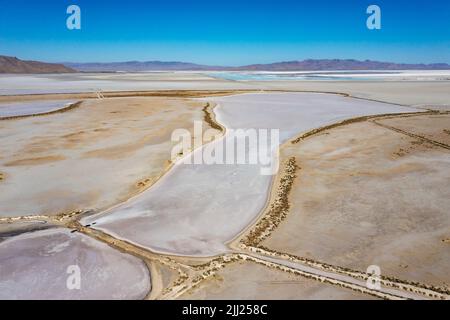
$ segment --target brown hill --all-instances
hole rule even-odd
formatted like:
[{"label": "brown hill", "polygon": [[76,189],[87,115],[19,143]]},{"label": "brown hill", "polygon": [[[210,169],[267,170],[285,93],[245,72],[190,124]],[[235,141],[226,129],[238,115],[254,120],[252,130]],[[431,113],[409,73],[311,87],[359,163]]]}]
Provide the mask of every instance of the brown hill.
[{"label": "brown hill", "polygon": [[21,60],[15,57],[0,56],[0,73],[28,73],[32,74],[45,73],[73,73],[78,71],[60,64],[47,63],[35,61],[27,61]]}]

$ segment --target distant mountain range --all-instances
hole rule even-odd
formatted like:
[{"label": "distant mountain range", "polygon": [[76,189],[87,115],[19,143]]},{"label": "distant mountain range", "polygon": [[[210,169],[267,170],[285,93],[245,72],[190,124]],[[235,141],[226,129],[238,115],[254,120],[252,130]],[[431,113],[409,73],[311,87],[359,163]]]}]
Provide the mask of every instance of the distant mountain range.
[{"label": "distant mountain range", "polygon": [[239,68],[240,69],[260,71],[309,71],[332,70],[429,70],[450,69],[450,65],[445,63],[423,64],[404,64],[366,60],[362,61],[350,59],[307,59],[309,60],[280,62],[268,64],[257,64],[244,66]]},{"label": "distant mountain range", "polygon": [[77,71],[61,64],[47,63],[35,61],[27,61],[21,60],[15,57],[1,56],[0,54],[0,73],[13,73],[17,74],[30,73],[34,74],[43,73],[72,73]]},{"label": "distant mountain range", "polygon": [[450,69],[450,65],[445,63],[425,64],[402,64],[367,60],[361,61],[350,59],[307,59],[309,60],[280,62],[268,64],[257,64],[234,67],[212,66],[181,62],[172,62],[150,61],[143,62],[135,61],[111,63],[65,63],[65,65],[70,67],[79,71],[90,72],[98,71],[99,72],[126,71],[130,72],[143,71],[240,71],[246,70],[253,71],[309,71],[332,70],[403,70],[407,69],[412,70],[427,70]]},{"label": "distant mountain range", "polygon": [[61,73],[84,72],[132,72],[155,71],[266,71],[321,71],[325,70],[329,71],[336,70],[450,70],[450,65],[445,63],[423,64],[404,64],[366,60],[362,61],[351,59],[311,59],[299,61],[290,61],[265,64],[255,64],[236,67],[212,66],[181,62],[145,61],[146,62],[135,61],[103,63],[72,63],[68,62],[59,64],[34,61],[24,61],[14,57],[0,56],[0,73]]},{"label": "distant mountain range", "polygon": [[98,63],[64,63],[64,65],[83,72],[101,72],[124,71],[128,72],[151,71],[187,71],[210,70],[222,70],[227,68],[225,67],[218,67],[202,65],[192,63],[180,62],[147,61],[146,62],[134,61],[128,61],[126,62]]}]

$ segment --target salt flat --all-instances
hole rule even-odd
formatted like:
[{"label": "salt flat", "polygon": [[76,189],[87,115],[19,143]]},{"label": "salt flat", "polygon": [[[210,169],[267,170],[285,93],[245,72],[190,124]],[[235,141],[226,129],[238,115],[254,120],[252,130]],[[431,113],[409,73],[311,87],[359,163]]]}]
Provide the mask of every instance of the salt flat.
[{"label": "salt flat", "polygon": [[[285,76],[272,81],[230,81],[192,72],[153,72],[140,74],[0,75],[0,94],[113,91],[103,99],[93,99],[95,94],[0,96],[4,110],[18,114],[52,109],[46,107],[57,99],[69,101],[87,100],[70,112],[0,122],[0,233],[0,290],[11,297],[36,299],[107,298],[140,299],[150,290],[147,267],[136,256],[148,261],[144,250],[118,240],[123,239],[148,249],[181,256],[173,259],[183,264],[209,263],[211,256],[239,248],[228,243],[256,220],[267,201],[274,177],[261,175],[258,165],[186,165],[178,162],[158,182],[148,189],[169,167],[172,131],[181,127],[192,131],[193,120],[204,120],[203,108],[207,102],[216,104],[216,119],[227,127],[227,137],[234,128],[264,128],[281,129],[281,142],[308,130],[360,115],[420,111],[426,108],[448,110],[450,103],[450,81],[427,78],[413,74],[400,81],[398,77],[360,81],[341,79],[331,81],[285,80]],[[269,249],[361,271],[374,262],[382,267],[382,274],[437,285],[448,283],[448,224],[446,219],[448,174],[448,155],[410,138],[392,139],[396,134],[351,124],[343,126],[341,135],[334,132],[312,136],[281,156],[297,156],[299,178],[294,182],[288,217],[261,244]],[[158,270],[151,261],[152,298],[269,298],[280,297],[292,299],[336,298],[355,299],[371,297],[346,289],[320,283],[251,262],[232,263],[183,294],[171,293],[165,296],[162,290],[172,288],[179,275],[176,264]],[[415,117],[386,120],[382,123],[449,145],[448,116],[432,114],[423,122]],[[259,89],[266,92],[222,97],[211,97],[193,100],[176,98],[187,94],[179,90],[162,94],[159,90],[178,89],[231,89]],[[90,286],[77,293],[66,292],[67,266],[73,264],[73,258],[88,275]],[[78,229],[78,216],[57,223],[56,214],[80,209],[93,209],[100,214],[82,219],[83,224],[94,223],[72,234],[66,229],[47,229],[62,225]],[[317,93],[276,93],[268,90],[340,92],[364,99]],[[39,213],[48,217],[49,222],[24,219],[15,221],[8,218]],[[190,275],[186,285],[188,289],[196,277],[209,268]],[[416,106],[420,109],[370,101],[366,99]],[[151,92],[117,92],[128,90],[155,90]],[[36,291],[28,290],[27,283],[36,284]],[[92,229],[99,229],[117,238],[111,238]],[[193,92],[190,97],[204,96],[205,92]],[[118,285],[102,281],[118,278]],[[118,251],[93,239],[102,239]],[[194,156],[216,143],[195,151]],[[165,97],[142,97],[154,94]],[[438,73],[427,77],[443,77]]]},{"label": "salt flat", "polygon": [[450,106],[450,81],[277,81],[263,82],[259,82],[251,82],[254,87],[265,86],[265,89],[327,92],[335,92],[346,93],[355,97],[375,100],[406,105],[429,106]]},{"label": "salt flat", "polygon": [[80,106],[67,112],[37,117],[0,121],[0,217],[31,215],[54,215],[64,212],[79,210],[108,208],[127,199],[152,183],[168,168],[172,143],[170,138],[173,130],[180,127],[189,127],[194,120],[202,121],[204,114],[202,110],[204,102],[184,99],[145,97],[129,97],[125,98],[92,99],[82,102]]},{"label": "salt flat", "polygon": [[[285,219],[261,245],[266,248],[356,270],[365,271],[370,264],[379,266],[383,275],[445,287],[450,283],[448,268],[450,261],[449,241],[450,237],[450,191],[448,187],[450,179],[450,152],[447,147],[450,142],[450,115],[429,114],[402,118],[398,117],[350,124],[325,131],[294,144],[283,145],[281,159],[295,157],[299,168],[289,198],[290,207]],[[403,132],[418,135],[413,138]]]},{"label": "salt flat", "polygon": [[244,299],[254,300],[265,299],[293,300],[298,299],[314,299],[327,300],[346,299],[350,300],[371,299],[373,297],[344,288],[340,288],[332,285],[305,278],[304,277],[272,269],[257,264],[253,262],[246,262],[238,261],[228,266],[196,287],[183,294],[180,299],[208,300],[225,299],[229,299],[233,300]]},{"label": "salt flat", "polygon": [[13,95],[36,94],[59,93],[71,93],[105,91],[134,91],[157,90],[174,90],[183,89],[188,90],[215,89],[237,89],[251,86],[245,84],[241,84],[219,79],[215,79],[200,73],[190,72],[154,72],[150,73],[93,73],[32,75],[0,75],[0,95]]},{"label": "salt flat", "polygon": [[0,118],[5,117],[19,116],[35,114],[40,114],[55,111],[63,108],[70,104],[76,102],[73,100],[57,100],[55,101],[35,101],[31,102],[9,103],[0,103]]},{"label": "salt flat", "polygon": [[[209,256],[227,252],[226,244],[255,219],[265,204],[270,187],[271,177],[260,174],[260,165],[188,165],[178,162],[175,167],[151,188],[140,195],[118,206],[99,215],[83,219],[83,223],[96,222],[95,228],[150,249],[181,255]],[[215,109],[217,120],[228,128],[267,128],[280,129],[281,142],[305,131],[348,118],[364,115],[418,111],[411,108],[345,97],[340,95],[311,93],[261,93],[209,98],[206,100],[219,104]],[[193,153],[202,152],[202,148]],[[215,140],[212,144],[220,142]]]},{"label": "salt flat", "polygon": [[[68,229],[51,229],[22,235],[0,242],[0,299],[64,299],[143,299],[150,290],[150,277],[146,265],[140,260],[130,255],[121,253],[104,244],[79,233],[72,234]],[[80,273],[80,289],[68,289],[67,280],[72,273],[68,273],[68,266],[78,265]]]},{"label": "salt flat", "polygon": [[325,76],[327,80],[306,80],[301,77],[294,77],[289,81],[287,75],[307,75],[313,72],[277,72],[279,76],[260,81],[260,76],[247,78],[247,74],[265,75],[274,73],[260,72],[256,73],[242,71],[233,73],[235,80],[220,78],[220,73],[208,72],[156,72],[134,73],[113,73],[109,74],[101,73],[29,75],[0,75],[0,95],[15,95],[57,93],[69,93],[107,91],[117,92],[121,91],[170,90],[236,90],[240,89],[261,90],[282,90],[305,91],[336,92],[346,93],[358,97],[379,100],[387,102],[411,105],[449,105],[450,97],[450,71],[399,71],[394,73],[382,72],[357,72],[339,73],[321,72],[319,76]]}]

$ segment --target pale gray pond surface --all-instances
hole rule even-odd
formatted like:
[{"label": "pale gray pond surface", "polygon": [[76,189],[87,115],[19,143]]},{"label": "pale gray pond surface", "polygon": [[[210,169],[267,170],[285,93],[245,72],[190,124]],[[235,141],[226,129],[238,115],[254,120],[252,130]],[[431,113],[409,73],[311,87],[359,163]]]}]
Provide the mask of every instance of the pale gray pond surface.
[{"label": "pale gray pond surface", "polygon": [[[179,255],[210,256],[227,252],[226,244],[255,219],[263,208],[267,199],[272,177],[260,174],[260,166],[240,164],[228,165],[189,165],[178,161],[170,172],[148,190],[136,197],[106,212],[83,219],[84,223],[96,222],[95,227],[115,236],[154,250]],[[353,117],[366,115],[418,111],[411,108],[329,94],[311,93],[261,93],[209,98],[204,100],[220,104],[215,109],[217,120],[228,128],[267,128],[280,129],[281,142],[291,138],[302,132]],[[201,153],[206,146],[193,153]],[[219,139],[208,145],[220,143]]]},{"label": "pale gray pond surface", "polygon": [[40,114],[58,110],[64,108],[70,104],[76,102],[72,100],[53,100],[51,101],[32,101],[26,102],[4,103],[0,103],[0,118],[4,117],[19,116],[35,114]]},{"label": "pale gray pond surface", "polygon": [[224,80],[217,80],[199,73],[169,72],[155,72],[149,73],[143,72],[141,73],[91,73],[28,75],[0,74],[0,95],[46,94],[51,93],[71,93],[86,92],[109,91],[131,91],[154,90],[173,90],[184,89],[189,90],[238,88],[246,86]]},{"label": "pale gray pond surface", "polygon": [[[122,299],[143,299],[150,290],[150,276],[147,268],[143,262],[135,257],[115,250],[103,243],[78,233],[70,233],[70,230],[58,228],[24,234],[10,238],[0,243],[0,299]],[[80,273],[80,289],[69,290],[67,286],[68,278],[71,284],[75,284],[69,277],[75,275],[74,271],[68,266],[78,266]]]}]

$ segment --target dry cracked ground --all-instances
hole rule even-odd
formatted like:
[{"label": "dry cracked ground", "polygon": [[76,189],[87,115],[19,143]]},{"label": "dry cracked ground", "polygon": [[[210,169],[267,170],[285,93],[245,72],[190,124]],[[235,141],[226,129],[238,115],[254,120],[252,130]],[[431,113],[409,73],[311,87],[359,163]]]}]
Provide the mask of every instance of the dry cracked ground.
[{"label": "dry cracked ground", "polygon": [[[69,111],[0,120],[0,298],[13,299],[282,299],[449,299],[450,295],[450,187],[450,115],[446,109],[416,110],[404,114],[362,117],[306,132],[284,143],[280,149],[280,172],[273,178],[272,191],[265,208],[257,219],[228,245],[229,253],[213,257],[187,257],[157,253],[79,222],[81,218],[115,206],[136,196],[156,183],[173,165],[170,159],[171,133],[178,128],[191,128],[194,120],[203,121],[204,128],[213,127],[219,134],[223,129],[214,117],[213,106],[194,98],[200,94],[185,93],[181,96],[155,97],[107,97],[103,99],[86,99]],[[82,290],[67,290],[67,268],[70,264],[80,266],[82,277]],[[380,287],[366,286],[372,275],[366,271],[371,264],[381,267]],[[222,95],[233,92],[215,92]]]}]

